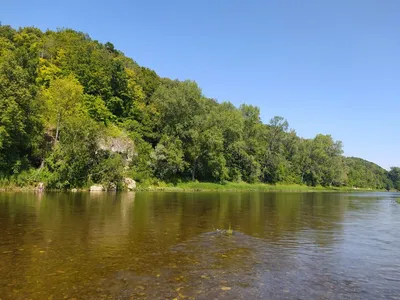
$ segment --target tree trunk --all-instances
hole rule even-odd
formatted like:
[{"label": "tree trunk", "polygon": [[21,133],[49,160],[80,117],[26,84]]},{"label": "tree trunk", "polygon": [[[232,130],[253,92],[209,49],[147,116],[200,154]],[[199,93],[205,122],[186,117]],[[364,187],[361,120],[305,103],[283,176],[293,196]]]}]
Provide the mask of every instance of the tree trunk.
[{"label": "tree trunk", "polygon": [[61,114],[59,111],[57,118],[56,134],[55,141],[57,142],[59,138],[59,130],[60,124]]},{"label": "tree trunk", "polygon": [[195,160],[192,166],[192,181],[195,181],[195,172],[196,166],[196,162]]}]

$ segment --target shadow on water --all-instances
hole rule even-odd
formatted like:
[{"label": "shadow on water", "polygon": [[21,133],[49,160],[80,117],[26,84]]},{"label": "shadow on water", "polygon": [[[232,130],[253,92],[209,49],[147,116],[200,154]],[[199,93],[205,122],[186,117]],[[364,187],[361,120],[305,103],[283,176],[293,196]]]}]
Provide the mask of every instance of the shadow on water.
[{"label": "shadow on water", "polygon": [[[209,299],[395,299],[400,293],[400,230],[400,205],[393,202],[394,194],[288,193],[229,192],[213,193],[46,193],[42,194],[10,193],[0,194],[0,271],[5,275],[0,278],[0,290],[2,297],[13,299],[75,298],[80,299],[181,299],[186,298]],[[214,229],[227,229],[231,226],[234,231],[232,235],[222,234]]]}]

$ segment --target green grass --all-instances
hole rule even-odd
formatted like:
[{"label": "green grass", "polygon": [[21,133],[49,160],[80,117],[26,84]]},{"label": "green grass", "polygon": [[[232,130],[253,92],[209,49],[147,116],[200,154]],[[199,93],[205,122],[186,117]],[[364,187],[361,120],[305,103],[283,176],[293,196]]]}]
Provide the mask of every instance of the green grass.
[{"label": "green grass", "polygon": [[399,205],[400,203],[400,198],[397,198],[396,201]]},{"label": "green grass", "polygon": [[233,230],[231,226],[231,224],[229,224],[229,227],[227,231],[226,230],[227,235],[231,236],[232,234],[233,236]]},{"label": "green grass", "polygon": [[259,183],[251,184],[243,182],[238,183],[232,182],[222,183],[200,182],[194,181],[196,182],[187,182],[177,183],[176,185],[168,184],[162,182],[157,185],[138,185],[138,190],[151,191],[277,191],[298,192],[321,191],[372,191],[372,189],[354,189],[350,187],[321,187],[323,186],[312,187],[304,185],[294,184],[277,184],[275,185]]},{"label": "green grass", "polygon": [[[340,191],[344,192],[361,191],[376,191],[378,190],[363,188],[365,189],[357,189],[350,187],[328,187],[318,186],[314,187],[305,185],[295,184],[273,184],[255,183],[251,184],[244,182],[231,182],[219,183],[191,181],[185,182],[180,182],[176,184],[153,180],[148,180],[141,182],[137,182],[137,191],[156,191],[179,192],[183,192],[187,191],[191,192],[196,191],[263,191],[286,192],[316,192],[320,191],[329,192]],[[36,171],[31,171],[11,178],[10,179],[0,178],[0,191],[9,190],[35,190],[39,181],[46,182],[46,173],[41,174]],[[82,190],[88,190],[89,186],[85,186]]]}]

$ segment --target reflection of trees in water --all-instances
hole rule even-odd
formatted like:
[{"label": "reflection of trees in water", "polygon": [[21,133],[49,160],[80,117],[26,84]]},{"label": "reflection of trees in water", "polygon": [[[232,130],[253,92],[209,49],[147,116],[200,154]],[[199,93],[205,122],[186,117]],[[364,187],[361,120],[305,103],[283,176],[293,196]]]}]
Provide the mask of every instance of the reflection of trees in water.
[{"label": "reflection of trees in water", "polygon": [[[142,208],[152,217],[143,219],[142,226],[156,228],[161,224],[164,229],[166,225],[171,230],[178,223],[180,228],[178,233],[184,236],[189,236],[206,231],[210,231],[214,228],[227,228],[231,224],[234,229],[256,236],[277,240],[283,235],[306,229],[319,229],[332,230],[338,226],[343,219],[348,200],[343,197],[336,198],[328,194],[309,193],[305,194],[291,193],[233,193],[223,192],[221,193],[209,193],[187,194],[183,193],[171,194],[166,193],[158,195],[157,199],[143,201]],[[142,196],[138,196],[137,204],[141,201]]]},{"label": "reflection of trees in water", "polygon": [[[39,222],[46,228],[53,228],[45,234],[60,234],[65,228],[72,227],[78,228],[74,234],[78,240],[87,244],[92,239],[102,239],[106,243],[119,243],[118,239],[124,240],[127,236],[144,241],[151,239],[156,243],[159,241],[173,243],[177,240],[184,239],[202,232],[211,231],[215,228],[227,228],[231,225],[233,229],[249,234],[277,241],[283,236],[307,229],[331,231],[338,227],[343,218],[348,205],[348,198],[337,194],[319,193],[236,193],[222,192],[220,193],[138,193],[135,197],[135,193],[85,193],[65,194],[61,193],[47,194],[39,201],[35,199],[36,213]],[[50,235],[45,239],[52,239]]]}]

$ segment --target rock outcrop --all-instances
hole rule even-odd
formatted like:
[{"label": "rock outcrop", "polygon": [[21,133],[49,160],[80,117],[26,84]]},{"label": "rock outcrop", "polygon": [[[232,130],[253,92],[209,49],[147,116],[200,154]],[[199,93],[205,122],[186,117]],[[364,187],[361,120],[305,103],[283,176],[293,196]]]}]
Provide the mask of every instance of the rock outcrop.
[{"label": "rock outcrop", "polygon": [[118,137],[103,137],[103,138],[99,140],[98,145],[101,150],[108,151],[121,154],[124,158],[127,164],[129,164],[137,153],[136,154],[134,144],[133,142],[130,138],[125,135],[122,135]]},{"label": "rock outcrop", "polygon": [[126,189],[130,191],[134,191],[136,188],[136,184],[135,180],[134,180],[131,178],[124,178],[124,185]]},{"label": "rock outcrop", "polygon": [[91,192],[98,192],[105,191],[105,187],[102,185],[92,185],[89,190]]}]

